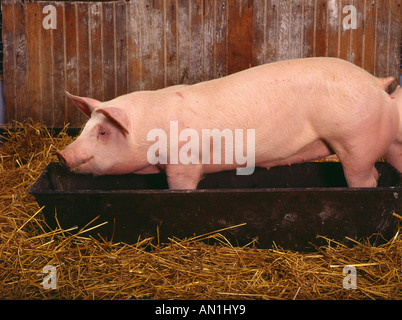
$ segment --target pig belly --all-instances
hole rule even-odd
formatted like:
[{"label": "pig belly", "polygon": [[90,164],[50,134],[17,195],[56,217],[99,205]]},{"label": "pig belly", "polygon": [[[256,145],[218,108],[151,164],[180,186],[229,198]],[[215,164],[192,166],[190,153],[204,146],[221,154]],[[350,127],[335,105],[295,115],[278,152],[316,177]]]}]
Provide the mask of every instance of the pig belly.
[{"label": "pig belly", "polygon": [[265,167],[268,169],[272,168],[270,167],[289,165],[297,163],[301,163],[320,159],[328,156],[333,154],[333,152],[323,140],[317,140],[307,145],[290,156],[286,156],[282,158],[271,159],[267,161],[263,159],[256,159],[256,167]]}]

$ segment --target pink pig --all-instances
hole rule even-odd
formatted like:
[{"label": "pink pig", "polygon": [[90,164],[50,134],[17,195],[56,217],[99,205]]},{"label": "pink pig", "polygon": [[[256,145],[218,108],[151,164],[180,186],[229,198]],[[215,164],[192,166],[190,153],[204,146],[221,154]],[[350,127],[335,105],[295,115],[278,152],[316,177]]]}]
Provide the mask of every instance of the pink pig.
[{"label": "pink pig", "polygon": [[[187,86],[181,85],[154,91],[140,91],[121,96],[106,102],[67,94],[79,109],[90,118],[80,136],[69,146],[58,154],[60,161],[76,173],[91,173],[95,175],[137,173],[143,174],[165,172],[170,189],[196,189],[202,174],[244,167],[245,163],[217,163],[202,161],[204,149],[198,148],[195,157],[200,160],[186,164],[173,162],[170,149],[174,138],[168,137],[166,150],[161,150],[150,162],[149,151],[156,140],[149,139],[149,133],[156,128],[170,132],[172,121],[176,121],[178,132],[191,128],[201,137],[204,129],[216,129],[220,130],[253,129],[255,133],[253,151],[255,166],[267,168],[309,161],[336,154],[342,163],[348,187],[375,187],[379,176],[373,164],[383,155],[389,156],[391,164],[402,172],[402,132],[397,134],[400,120],[397,104],[384,90],[394,78],[379,79],[351,63],[339,59],[322,57],[284,61],[258,66],[222,78]],[[246,151],[244,138],[243,143],[234,147]],[[188,140],[182,139],[177,143],[180,149]],[[155,163],[154,159],[166,159],[166,163]]]},{"label": "pink pig", "polygon": [[[402,130],[398,130],[395,139],[389,147],[385,155],[388,162],[392,164],[399,172],[402,172]],[[394,92],[391,94],[391,98],[396,104],[399,111],[399,117],[402,117],[402,88],[398,85]],[[402,124],[402,119],[399,118],[400,123]]]}]

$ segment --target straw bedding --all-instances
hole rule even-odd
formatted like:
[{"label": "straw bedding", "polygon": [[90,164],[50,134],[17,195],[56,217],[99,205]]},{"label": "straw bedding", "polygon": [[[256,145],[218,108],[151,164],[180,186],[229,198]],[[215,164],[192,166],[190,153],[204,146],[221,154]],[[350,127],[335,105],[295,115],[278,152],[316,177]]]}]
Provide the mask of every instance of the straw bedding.
[{"label": "straw bedding", "polygon": [[[172,237],[170,243],[158,245],[157,239],[140,239],[136,244],[112,243],[85,236],[85,229],[74,235],[59,229],[48,232],[40,209],[28,190],[48,163],[56,160],[53,150],[67,146],[72,140],[64,130],[56,135],[39,124],[28,121],[23,123],[14,123],[5,134],[6,140],[0,147],[0,298],[7,299],[402,299],[402,239],[399,228],[391,241],[379,247],[370,246],[369,239],[364,243],[358,243],[351,249],[327,239],[327,246],[316,248],[316,252],[304,253],[283,250],[273,245],[272,249],[258,249],[258,243],[252,243],[246,247],[236,247],[229,243],[221,233],[214,233],[189,239],[177,239]],[[54,265],[57,271],[57,289],[43,289],[41,273],[45,265]],[[342,272],[345,265],[354,265],[357,270],[357,289],[344,289],[342,284],[345,276]],[[86,228],[97,227],[95,221]],[[207,244],[212,237],[215,245]]]}]

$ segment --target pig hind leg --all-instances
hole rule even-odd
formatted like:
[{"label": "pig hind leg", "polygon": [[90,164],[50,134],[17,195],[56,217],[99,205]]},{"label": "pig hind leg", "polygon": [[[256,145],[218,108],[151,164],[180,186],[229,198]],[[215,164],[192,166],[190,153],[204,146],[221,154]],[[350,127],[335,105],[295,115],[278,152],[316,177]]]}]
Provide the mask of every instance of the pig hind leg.
[{"label": "pig hind leg", "polygon": [[374,166],[380,157],[384,156],[391,143],[395,139],[395,135],[398,128],[398,122],[394,119],[399,115],[391,113],[393,110],[391,105],[388,109],[384,108],[382,109],[391,111],[388,113],[382,113],[382,117],[373,118],[369,122],[365,121],[361,123],[348,132],[343,132],[343,136],[339,136],[333,140],[332,146],[342,163],[347,183],[349,187],[376,187],[378,180],[378,173]]},{"label": "pig hind leg", "polygon": [[378,173],[374,165],[378,159],[382,156],[383,150],[370,149],[370,144],[367,141],[363,144],[359,143],[357,146],[346,149],[340,148],[342,149],[336,148],[336,152],[342,164],[346,180],[349,187],[376,187],[378,180]]},{"label": "pig hind leg", "polygon": [[387,150],[386,158],[389,163],[400,172],[402,173],[402,144],[397,142],[395,142],[390,146],[388,152]]},{"label": "pig hind leg", "polygon": [[378,173],[374,166],[374,163],[372,163],[370,168],[369,168],[365,170],[362,168],[360,170],[350,169],[349,168],[344,166],[345,177],[347,181],[349,187],[353,188],[354,187],[375,187],[377,186],[378,178]]}]

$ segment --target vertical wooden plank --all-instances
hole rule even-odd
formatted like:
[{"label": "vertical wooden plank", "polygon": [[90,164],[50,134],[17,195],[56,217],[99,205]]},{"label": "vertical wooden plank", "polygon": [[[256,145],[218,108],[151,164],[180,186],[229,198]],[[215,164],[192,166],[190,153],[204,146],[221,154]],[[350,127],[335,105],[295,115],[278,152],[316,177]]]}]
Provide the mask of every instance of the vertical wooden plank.
[{"label": "vertical wooden plank", "polygon": [[91,97],[102,101],[104,100],[103,73],[103,51],[104,45],[102,37],[102,8],[103,4],[100,2],[89,2],[89,23],[90,49],[90,66],[91,88]]},{"label": "vertical wooden plank", "polygon": [[142,73],[141,90],[152,90],[162,88],[164,84],[164,68],[163,64],[164,60],[163,45],[164,41],[163,32],[163,8],[161,2],[148,2],[144,1],[139,4],[141,20],[141,51]]},{"label": "vertical wooden plank", "polygon": [[327,54],[327,0],[316,0],[315,17],[315,30],[314,51],[314,56],[326,56]]},{"label": "vertical wooden plank", "polygon": [[[395,77],[398,83],[400,79],[399,75],[402,68],[400,60],[401,58],[401,43],[402,21],[402,0],[396,0],[391,2],[390,10],[391,12],[390,27],[390,31],[389,42],[390,40],[389,49],[389,67],[388,65],[389,72],[389,76]],[[393,86],[390,90],[394,90]]]},{"label": "vertical wooden plank", "polygon": [[277,61],[278,57],[278,52],[279,30],[278,22],[279,8],[278,10],[280,0],[267,0],[266,9],[266,40],[265,38],[266,46],[266,62],[272,62]]},{"label": "vertical wooden plank", "polygon": [[27,119],[29,115],[28,111],[27,94],[27,62],[26,47],[27,43],[26,38],[26,32],[25,28],[26,24],[26,8],[24,3],[20,2],[16,2],[14,7],[15,23],[14,31],[16,62],[15,66],[16,80],[16,100],[15,108],[16,106],[16,111],[15,115],[17,120],[21,121]]},{"label": "vertical wooden plank", "polygon": [[388,60],[389,40],[390,32],[389,28],[390,20],[390,5],[389,1],[383,0],[377,0],[376,4],[377,8],[376,38],[375,63],[375,71],[374,73],[376,76],[383,77],[387,76],[389,72],[388,67]]},{"label": "vertical wooden plank", "polygon": [[215,50],[214,73],[214,78],[219,78],[224,76],[228,74],[227,54],[228,50],[228,23],[227,25],[228,17],[228,5],[229,5],[227,0],[215,0],[215,32],[214,36],[215,42]]},{"label": "vertical wooden plank", "polygon": [[40,52],[41,50],[39,38],[40,33],[41,23],[39,8],[37,3],[27,3],[27,48],[28,66],[27,70],[28,84],[28,89],[27,94],[30,108],[29,109],[29,116],[35,121],[41,121],[42,117],[42,101],[41,94],[42,80],[40,66]]},{"label": "vertical wooden plank", "polygon": [[266,45],[267,47],[266,38],[266,26],[267,22],[266,19],[267,13],[266,15],[267,4],[266,0],[254,0],[253,17],[253,50],[252,65],[254,66],[258,65],[263,64],[266,58]]},{"label": "vertical wooden plank", "polygon": [[[42,119],[45,124],[51,126],[54,121],[54,109],[53,105],[54,97],[53,74],[54,70],[53,61],[53,48],[54,50],[53,42],[52,29],[46,29],[42,27],[42,21],[45,15],[41,14],[40,17],[40,38],[41,56],[40,54],[41,61],[42,85],[41,89],[42,99]],[[39,12],[41,13],[44,7],[50,3],[47,2],[38,2],[39,8]]]},{"label": "vertical wooden plank", "polygon": [[364,40],[364,45],[363,50],[364,48],[363,57],[363,68],[372,74],[374,74],[375,70],[375,58],[376,36],[376,23],[377,9],[375,0],[365,0],[365,4],[364,33],[363,32]]},{"label": "vertical wooden plank", "polygon": [[351,30],[351,57],[350,61],[357,65],[361,67],[363,66],[363,58],[364,36],[364,23],[365,1],[354,0],[353,3],[356,9],[357,17],[357,29]]},{"label": "vertical wooden plank", "polygon": [[103,50],[102,51],[102,61],[103,71],[102,75],[103,95],[102,99],[106,101],[113,99],[116,95],[116,89],[115,66],[115,31],[114,24],[115,26],[114,17],[114,3],[106,2],[102,4],[102,13],[101,11],[102,18],[102,39],[101,41]]},{"label": "vertical wooden plank", "polygon": [[327,4],[328,8],[327,39],[327,50],[326,55],[330,57],[339,57],[339,52],[340,48],[339,37],[342,30],[342,18],[341,20],[342,12],[342,7],[340,4],[340,0],[329,0]]},{"label": "vertical wooden plank", "polygon": [[291,27],[290,33],[289,44],[290,42],[289,58],[293,59],[302,57],[302,45],[303,41],[302,37],[303,33],[303,10],[302,6],[303,0],[294,0],[291,2],[290,15],[290,29]]},{"label": "vertical wooden plank", "polygon": [[164,20],[165,44],[164,48],[165,52],[165,86],[170,86],[178,83],[178,62],[177,55],[178,57],[177,46],[177,19],[177,11],[176,0],[167,0],[165,3],[165,10],[164,8],[165,15]]},{"label": "vertical wooden plank", "polygon": [[[78,53],[77,57],[78,71],[78,95],[83,96],[92,96],[91,88],[90,67],[90,56],[89,33],[89,4],[84,2],[76,4],[77,16],[76,30],[77,30],[77,40]],[[78,115],[78,119],[79,123],[84,123],[87,119],[84,114],[76,109],[75,111]],[[72,105],[71,101],[69,105]]]},{"label": "vertical wooden plank", "polygon": [[203,0],[193,0],[189,2],[189,33],[190,51],[189,80],[190,83],[196,83],[204,80],[203,60],[202,56],[203,52],[203,39],[202,28],[203,6]]},{"label": "vertical wooden plank", "polygon": [[[76,26],[77,25],[76,14],[76,4],[69,2],[65,2],[65,42],[66,44],[65,49],[66,53],[65,86],[66,90],[73,94],[78,94],[79,90],[78,89],[78,57],[77,38],[78,34]],[[73,127],[79,127],[80,125],[79,115],[80,113],[63,93],[65,104],[65,122],[70,124]]]},{"label": "vertical wooden plank", "polygon": [[285,60],[289,58],[291,43],[291,11],[290,1],[279,1],[278,6],[278,43],[277,60]]},{"label": "vertical wooden plank", "polygon": [[312,57],[314,54],[314,24],[315,0],[304,0],[304,7],[303,30],[303,57]]},{"label": "vertical wooden plank", "polygon": [[214,1],[203,1],[203,13],[202,28],[203,38],[202,59],[204,79],[205,80],[213,79],[214,75],[214,33],[215,29],[214,12]]},{"label": "vertical wooden plank", "polygon": [[125,2],[117,2],[115,5],[115,17],[114,22],[115,30],[115,41],[116,45],[115,52],[115,60],[116,65],[115,74],[116,82],[115,95],[118,96],[128,93],[128,57],[127,26],[127,12],[128,8]]},{"label": "vertical wooden plank", "polygon": [[[96,2],[49,2],[3,1],[4,68],[7,122],[13,119],[22,120],[29,116],[48,125],[61,126],[65,120],[79,125],[86,120],[63,95],[65,89],[77,94],[102,99],[109,99],[121,94],[138,89],[155,89],[180,82],[191,83],[218,77],[255,65],[280,59],[317,55],[339,56],[352,61],[379,76],[398,76],[399,64],[401,13],[401,0],[296,0],[282,1],[274,0],[236,1],[218,0],[168,0],[164,1]],[[342,14],[342,7],[351,3],[357,8],[357,30],[343,30],[342,20],[347,14]],[[48,4],[55,5],[57,10],[57,30],[42,28],[42,21],[45,16],[41,9]]]},{"label": "vertical wooden plank", "polygon": [[128,26],[127,25],[128,40],[128,87],[130,92],[136,91],[141,89],[142,85],[142,80],[143,66],[141,62],[141,17],[139,9],[139,1],[132,1],[127,4],[128,8],[128,18],[127,20]]},{"label": "vertical wooden plank", "polygon": [[15,4],[11,2],[1,3],[2,9],[2,20],[3,26],[2,30],[3,36],[3,46],[4,56],[3,60],[4,70],[4,92],[6,109],[5,112],[5,121],[10,123],[16,119],[16,95],[15,86],[16,82],[15,75],[15,64],[16,50],[14,42],[14,23],[15,25],[14,8]]},{"label": "vertical wooden plank", "polygon": [[63,2],[58,2],[53,4],[56,8],[57,22],[57,29],[51,30],[53,38],[53,77],[54,81],[53,90],[53,100],[54,118],[53,125],[57,127],[63,127],[65,123],[66,114],[65,109],[65,53],[64,38],[65,34],[64,15],[65,15]]},{"label": "vertical wooden plank", "polygon": [[177,0],[177,42],[178,64],[178,71],[179,83],[183,84],[190,84],[190,78],[189,71],[190,73],[189,67],[191,62],[190,57],[190,15],[189,0]]},{"label": "vertical wooden plank", "polygon": [[[343,26],[343,20],[347,15],[349,13],[343,13],[342,16],[340,32],[340,42],[339,47],[340,45],[339,56],[342,60],[343,59],[350,61],[352,60],[351,57],[352,53],[351,52],[351,35],[353,31],[352,29],[345,29]],[[340,1],[341,5],[341,8],[343,8],[351,2],[348,0],[342,0]]]},{"label": "vertical wooden plank", "polygon": [[231,1],[228,10],[228,73],[231,74],[246,69],[251,66],[252,60],[252,52],[253,44],[252,46],[253,9],[253,5],[252,1],[244,0],[237,0],[235,1]]},{"label": "vertical wooden plank", "polygon": [[254,23],[253,27],[254,31],[254,56],[255,64],[262,64],[276,61],[278,57],[278,38],[279,34],[278,21],[278,6],[279,0],[259,0],[254,3]]},{"label": "vertical wooden plank", "polygon": [[152,75],[152,83],[149,89],[159,89],[164,88],[165,84],[165,68],[164,49],[166,40],[164,34],[164,3],[161,1],[154,1],[150,7],[151,8],[150,15],[150,21],[151,41],[150,45],[151,53],[150,68]]}]

